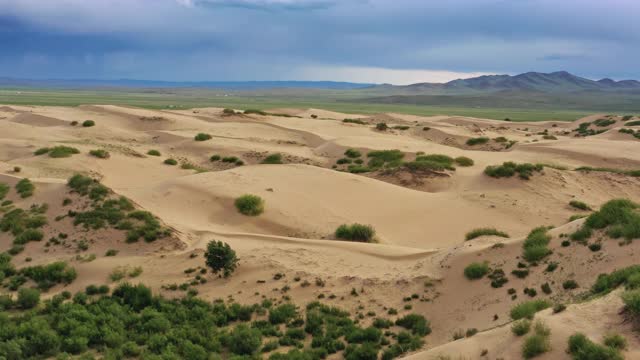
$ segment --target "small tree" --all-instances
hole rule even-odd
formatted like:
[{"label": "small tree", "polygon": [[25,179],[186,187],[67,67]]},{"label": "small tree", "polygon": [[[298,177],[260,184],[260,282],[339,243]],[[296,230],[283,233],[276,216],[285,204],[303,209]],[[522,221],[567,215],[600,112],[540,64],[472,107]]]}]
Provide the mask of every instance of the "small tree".
[{"label": "small tree", "polygon": [[216,274],[221,271],[222,271],[225,278],[231,275],[235,270],[238,263],[238,259],[235,252],[228,244],[221,241],[217,241],[213,240],[208,243],[207,250],[204,255],[206,260],[206,265],[210,267]]}]

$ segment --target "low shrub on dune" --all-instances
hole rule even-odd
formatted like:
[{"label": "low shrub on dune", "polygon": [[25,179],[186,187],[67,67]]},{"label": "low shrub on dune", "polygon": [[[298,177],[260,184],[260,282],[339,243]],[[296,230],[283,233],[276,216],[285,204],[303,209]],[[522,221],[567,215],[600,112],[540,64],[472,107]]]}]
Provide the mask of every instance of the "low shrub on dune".
[{"label": "low shrub on dune", "polygon": [[105,159],[109,158],[110,157],[110,153],[108,151],[100,149],[96,149],[98,150],[92,150],[88,153],[91,155],[98,158]]},{"label": "low shrub on dune", "polygon": [[474,165],[474,161],[470,158],[463,156],[459,156],[461,157],[457,157],[454,159],[455,163],[459,166],[466,167],[472,166]]},{"label": "low shrub on dune", "polygon": [[494,228],[479,228],[471,231],[466,234],[465,239],[466,241],[470,240],[483,236],[497,236],[505,238],[509,238],[509,235],[506,233],[498,230]]},{"label": "low shrub on dune", "polygon": [[464,272],[465,277],[471,280],[479,279],[485,276],[489,270],[489,265],[485,262],[482,263],[474,262],[465,267]]},{"label": "low shrub on dune", "polygon": [[372,226],[355,223],[349,225],[345,224],[341,225],[337,228],[335,232],[335,236],[337,239],[360,242],[369,242],[373,241],[375,235],[375,231]]},{"label": "low shrub on dune", "polygon": [[48,150],[49,157],[54,158],[64,158],[69,157],[75,154],[79,154],[81,152],[76,148],[65,146],[57,146],[52,148]]},{"label": "low shrub on dune", "polygon": [[282,164],[282,155],[279,153],[269,154],[264,160],[263,158],[262,164]]},{"label": "low shrub on dune", "polygon": [[198,133],[194,138],[195,141],[206,141],[211,139],[212,137],[211,135],[204,133]]},{"label": "low shrub on dune", "polygon": [[261,214],[264,210],[264,201],[260,196],[250,194],[246,194],[239,197],[235,200],[235,205],[237,209],[241,214],[249,216],[256,216]]},{"label": "low shrub on dune", "polygon": [[487,137],[479,137],[475,138],[469,138],[466,142],[467,145],[469,146],[473,146],[485,144],[489,142],[491,140]]},{"label": "low shrub on dune", "polygon": [[541,172],[544,167],[542,164],[538,164],[522,163],[520,164],[512,162],[505,162],[501,165],[489,166],[485,169],[484,173],[488,176],[498,178],[507,177],[511,177],[518,174],[521,179],[528,180],[532,176],[534,172]]}]

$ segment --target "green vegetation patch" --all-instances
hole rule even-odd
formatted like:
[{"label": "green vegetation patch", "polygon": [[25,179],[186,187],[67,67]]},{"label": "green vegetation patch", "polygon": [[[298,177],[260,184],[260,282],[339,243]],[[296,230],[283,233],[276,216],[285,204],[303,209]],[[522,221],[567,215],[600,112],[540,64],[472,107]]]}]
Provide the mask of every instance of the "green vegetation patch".
[{"label": "green vegetation patch", "polygon": [[581,201],[575,200],[571,200],[569,203],[570,206],[577,209],[587,211],[593,210],[587,204]]},{"label": "green vegetation patch", "polygon": [[8,184],[4,183],[0,183],[0,200],[3,200],[9,192],[10,188],[10,187]]},{"label": "green vegetation patch", "polygon": [[594,359],[603,360],[623,360],[624,358],[619,352],[617,348],[604,345],[600,345],[595,343],[581,333],[576,333],[569,337],[567,352],[571,355],[574,360],[590,360]]},{"label": "green vegetation patch", "polygon": [[466,167],[472,166],[474,165],[474,161],[470,158],[463,156],[459,156],[461,157],[457,157],[454,159],[455,163],[459,166]]},{"label": "green vegetation patch", "polygon": [[121,196],[117,198],[113,197],[109,189],[95,180],[84,175],[76,174],[68,180],[67,186],[73,191],[92,200],[89,210],[69,214],[74,218],[74,225],[81,225],[86,229],[100,229],[110,227],[120,230],[126,231],[126,242],[135,242],[142,238],[147,242],[151,242],[169,235],[171,230],[163,227],[157,218],[149,212],[135,209],[130,200]]},{"label": "green vegetation patch", "polygon": [[235,200],[235,206],[240,213],[244,215],[251,216],[257,216],[263,213],[264,209],[264,201],[260,196],[250,194],[246,194],[239,197]]},{"label": "green vegetation patch", "polygon": [[298,359],[321,359],[333,354],[335,358],[358,359],[391,359],[421,348],[424,343],[422,338],[431,332],[428,321],[421,315],[409,314],[394,321],[401,330],[392,336],[375,327],[364,327],[352,320],[350,312],[314,301],[301,310],[289,302],[275,306],[269,301],[252,305],[205,301],[192,296],[171,300],[155,296],[147,286],[126,284],[117,286],[109,295],[109,288],[87,287],[87,292],[79,292],[71,299],[70,294],[53,296],[46,306],[38,307],[39,294],[23,290],[17,305],[21,308],[35,308],[29,313],[19,313],[1,317],[6,336],[0,349],[0,356],[20,354],[18,358],[54,358],[63,352],[81,358],[92,356],[109,358],[114,354],[143,359],[159,357],[204,360],[212,358],[260,358],[260,352],[270,352],[281,346],[293,349],[286,353],[271,355],[273,360]]},{"label": "green vegetation patch", "polygon": [[79,154],[80,152],[81,151],[76,148],[67,146],[56,146],[54,147],[49,149],[48,153],[49,157],[54,158],[65,158],[70,157],[75,154]]},{"label": "green vegetation patch", "polygon": [[490,138],[486,137],[478,137],[476,138],[471,138],[467,139],[466,144],[466,145],[471,146],[482,145],[488,143],[490,140]]},{"label": "green vegetation patch", "polygon": [[519,178],[526,180],[530,179],[534,172],[541,172],[545,166],[541,164],[521,163],[520,164],[513,162],[505,162],[501,165],[489,166],[485,169],[484,173],[490,177],[499,178],[506,177],[508,178],[518,174]]},{"label": "green vegetation patch", "polygon": [[510,312],[510,315],[513,320],[525,319],[532,319],[536,312],[543,310],[550,307],[551,303],[546,300],[540,299],[536,300],[532,300],[523,302],[513,307]]},{"label": "green vegetation patch", "polygon": [[592,236],[594,230],[605,230],[608,236],[615,239],[622,238],[629,240],[640,238],[640,205],[626,199],[615,199],[603,204],[599,211],[593,213],[587,217],[581,228],[571,235],[571,239],[577,241],[585,241]]},{"label": "green vegetation patch", "polygon": [[195,141],[206,141],[212,139],[212,137],[210,134],[202,133],[198,133],[194,138]]},{"label": "green vegetation patch", "polygon": [[282,154],[278,153],[274,153],[269,155],[263,159],[261,163],[264,164],[282,164]]},{"label": "green vegetation patch", "polygon": [[157,150],[152,149],[147,152],[147,155],[154,156],[161,156],[161,153]]},{"label": "green vegetation patch", "polygon": [[468,265],[464,270],[464,274],[468,279],[473,280],[479,279],[485,276],[489,272],[489,268],[488,263],[484,262],[480,263],[479,262],[475,262]]},{"label": "green vegetation patch", "polygon": [[91,120],[85,120],[84,122],[83,120],[82,126],[85,127],[91,127],[95,126],[95,121]]},{"label": "green vegetation patch", "polygon": [[90,150],[89,153],[92,156],[103,159],[106,159],[110,157],[110,153],[108,151],[101,149],[98,149],[94,150]]},{"label": "green vegetation patch", "polygon": [[337,228],[335,232],[335,236],[337,239],[350,241],[363,242],[372,242],[375,236],[375,230],[372,226],[361,224],[356,223],[348,225],[346,224],[341,225]]},{"label": "green vegetation patch", "polygon": [[550,254],[551,254],[551,250],[547,248],[551,238],[547,233],[548,228],[544,227],[539,227],[534,229],[529,233],[527,237],[523,243],[523,258],[530,262],[537,262],[541,260]]},{"label": "green vegetation patch", "polygon": [[625,175],[635,177],[640,177],[640,170],[625,170],[609,168],[598,168],[588,167],[584,166],[586,167],[580,167],[575,169],[575,171],[588,172],[607,172]]},{"label": "green vegetation patch", "polygon": [[362,125],[366,125],[367,123],[361,120],[357,119],[351,119],[347,118],[342,120],[343,123],[350,123]]},{"label": "green vegetation patch", "polygon": [[494,228],[479,228],[473,230],[469,232],[465,235],[465,240],[467,241],[483,236],[497,236],[505,238],[509,238],[509,235],[506,233],[498,230]]}]

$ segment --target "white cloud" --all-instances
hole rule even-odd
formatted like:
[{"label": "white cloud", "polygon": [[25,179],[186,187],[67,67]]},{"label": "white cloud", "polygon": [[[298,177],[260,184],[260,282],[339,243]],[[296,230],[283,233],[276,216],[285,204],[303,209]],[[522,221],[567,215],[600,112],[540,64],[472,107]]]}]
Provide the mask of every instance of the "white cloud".
[{"label": "white cloud", "polygon": [[315,81],[326,80],[371,83],[388,83],[396,85],[405,85],[426,82],[441,83],[457,79],[474,77],[484,75],[491,75],[491,73],[471,72],[456,72],[440,70],[410,69],[393,69],[373,67],[337,66],[323,66],[306,66],[292,71],[291,78],[303,80],[313,80]]}]

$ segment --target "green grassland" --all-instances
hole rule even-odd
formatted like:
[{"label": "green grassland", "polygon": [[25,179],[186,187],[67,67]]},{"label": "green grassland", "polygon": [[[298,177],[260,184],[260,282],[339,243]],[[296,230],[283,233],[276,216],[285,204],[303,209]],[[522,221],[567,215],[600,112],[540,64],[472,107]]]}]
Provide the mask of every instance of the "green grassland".
[{"label": "green grassland", "polygon": [[266,110],[276,108],[292,107],[299,108],[318,108],[347,113],[369,114],[392,112],[419,115],[440,115],[467,116],[502,120],[508,118],[514,121],[534,121],[551,120],[572,121],[595,112],[617,113],[614,108],[604,107],[599,111],[594,109],[582,110],[571,107],[563,108],[561,104],[544,103],[539,106],[530,102],[509,102],[499,101],[498,96],[494,97],[496,101],[484,101],[484,105],[454,97],[453,101],[449,98],[432,99],[429,104],[388,103],[371,99],[367,91],[323,90],[297,89],[293,90],[238,91],[228,92],[220,90],[198,89],[104,89],[89,90],[35,89],[6,89],[0,89],[0,104],[19,105],[74,106],[86,104],[113,104],[155,109],[185,109],[201,107],[228,107],[238,109],[258,108]]}]

